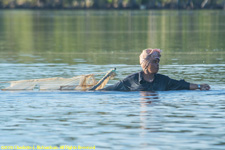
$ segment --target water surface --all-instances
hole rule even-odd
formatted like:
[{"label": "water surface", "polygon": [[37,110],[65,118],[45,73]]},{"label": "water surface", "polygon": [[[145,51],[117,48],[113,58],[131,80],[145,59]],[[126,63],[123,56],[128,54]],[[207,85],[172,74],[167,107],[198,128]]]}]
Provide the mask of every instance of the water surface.
[{"label": "water surface", "polygon": [[[211,85],[211,91],[175,91],[153,92],[83,92],[79,91],[67,92],[46,92],[28,91],[6,92],[0,91],[0,104],[1,108],[0,115],[0,145],[7,145],[34,146],[38,145],[49,146],[71,145],[94,146],[98,149],[151,149],[156,150],[173,149],[188,149],[192,150],[201,149],[225,149],[225,85],[225,52],[224,47],[225,28],[224,11],[0,11],[0,82],[6,81],[55,77],[72,77],[77,75],[104,72],[112,68],[117,67],[117,75],[115,79],[110,81],[109,85],[114,83],[130,74],[141,70],[137,60],[142,49],[149,47],[163,49],[159,72],[177,80],[182,79],[194,83],[207,83]],[[1,88],[7,84],[3,83]]]}]

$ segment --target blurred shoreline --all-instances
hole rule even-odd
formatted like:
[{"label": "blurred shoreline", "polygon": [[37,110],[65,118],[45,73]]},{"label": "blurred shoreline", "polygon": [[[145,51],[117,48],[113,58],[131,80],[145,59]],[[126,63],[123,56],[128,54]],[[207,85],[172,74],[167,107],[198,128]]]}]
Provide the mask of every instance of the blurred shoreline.
[{"label": "blurred shoreline", "polygon": [[192,10],[207,9],[205,10],[212,9],[221,9],[225,10],[225,0],[10,0],[6,1],[4,0],[0,0],[0,10],[3,9],[26,9],[49,10],[162,10],[160,9],[167,10],[169,9],[174,10]]}]

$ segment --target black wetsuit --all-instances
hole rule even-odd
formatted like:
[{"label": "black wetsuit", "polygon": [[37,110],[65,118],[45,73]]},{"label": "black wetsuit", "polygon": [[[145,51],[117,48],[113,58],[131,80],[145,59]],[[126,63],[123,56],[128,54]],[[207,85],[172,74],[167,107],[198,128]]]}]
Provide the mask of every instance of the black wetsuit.
[{"label": "black wetsuit", "polygon": [[183,80],[176,80],[172,79],[167,76],[159,74],[155,74],[155,78],[154,78],[153,82],[148,82],[144,80],[143,75],[143,71],[136,73],[129,75],[129,76],[113,85],[107,87],[101,90],[121,91],[159,91],[178,90],[189,90],[190,83],[187,82]]}]

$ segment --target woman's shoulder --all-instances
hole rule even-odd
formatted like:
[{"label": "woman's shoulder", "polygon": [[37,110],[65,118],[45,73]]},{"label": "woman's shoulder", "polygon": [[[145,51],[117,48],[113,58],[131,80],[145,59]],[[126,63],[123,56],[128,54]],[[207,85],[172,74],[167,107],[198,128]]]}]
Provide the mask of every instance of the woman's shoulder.
[{"label": "woman's shoulder", "polygon": [[141,72],[135,72],[137,73],[133,73],[129,75],[122,80],[123,83],[124,81],[124,83],[129,85],[135,83],[133,82],[138,83],[139,79],[140,81],[141,76]]}]

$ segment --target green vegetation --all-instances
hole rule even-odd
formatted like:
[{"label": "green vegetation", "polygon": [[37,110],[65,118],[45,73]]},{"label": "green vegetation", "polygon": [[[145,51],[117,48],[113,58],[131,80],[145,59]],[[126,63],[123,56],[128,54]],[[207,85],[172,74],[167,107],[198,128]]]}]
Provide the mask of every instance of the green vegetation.
[{"label": "green vegetation", "polygon": [[0,8],[3,9],[11,9],[15,8],[26,9],[225,9],[225,0],[0,0]]}]

